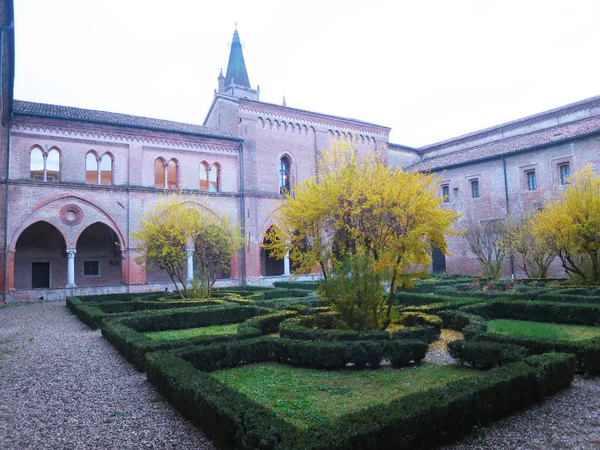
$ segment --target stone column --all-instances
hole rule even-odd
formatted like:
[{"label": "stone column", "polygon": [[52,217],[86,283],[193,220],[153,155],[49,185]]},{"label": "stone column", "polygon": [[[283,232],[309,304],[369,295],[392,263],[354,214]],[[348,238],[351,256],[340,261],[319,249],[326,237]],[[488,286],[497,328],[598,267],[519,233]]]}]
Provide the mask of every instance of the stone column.
[{"label": "stone column", "polygon": [[187,258],[187,271],[186,284],[189,289],[191,287],[194,275],[194,269],[193,260],[194,248],[186,248]]},{"label": "stone column", "polygon": [[290,264],[289,251],[288,251],[285,256],[284,259],[284,274],[285,276],[289,276],[290,274]]},{"label": "stone column", "polygon": [[75,259],[76,249],[67,249],[66,254],[67,252],[67,283],[66,288],[72,288],[76,287],[75,282]]}]

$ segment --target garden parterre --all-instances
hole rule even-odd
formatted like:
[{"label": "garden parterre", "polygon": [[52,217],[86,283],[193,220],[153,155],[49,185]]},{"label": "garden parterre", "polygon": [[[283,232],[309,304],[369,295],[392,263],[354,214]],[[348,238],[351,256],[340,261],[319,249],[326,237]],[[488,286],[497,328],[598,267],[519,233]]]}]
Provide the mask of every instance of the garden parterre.
[{"label": "garden parterre", "polygon": [[[324,308],[317,308],[315,317],[312,306],[320,305],[319,298],[312,294],[276,299],[258,289],[250,295],[242,289],[235,289],[217,299],[226,303],[176,310],[138,311],[127,317],[115,317],[104,322],[103,334],[139,368],[145,368],[154,384],[223,448],[362,448],[366,446],[404,448],[448,441],[470,430],[477,422],[494,420],[568,386],[572,377],[575,358],[558,355],[525,356],[546,351],[533,351],[528,347],[513,359],[500,360],[496,368],[484,372],[451,368],[468,375],[433,386],[424,386],[416,391],[395,397],[387,395],[389,402],[365,406],[326,420],[309,405],[306,414],[308,422],[301,426],[277,414],[277,399],[261,404],[261,398],[247,398],[241,393],[256,381],[243,388],[228,381],[233,372],[247,373],[241,379],[256,380],[252,372],[273,369],[274,375],[288,371],[304,371],[311,367],[328,370],[323,374],[344,372],[351,379],[365,373],[360,367],[371,367],[366,373],[397,372],[400,380],[407,371],[433,370],[427,365],[413,367],[425,356],[426,344],[422,341],[403,339],[364,340],[355,336],[349,341],[328,334],[329,338],[300,336],[299,323],[308,331],[314,318],[322,314]],[[486,300],[481,297],[464,297],[459,296],[408,292],[401,299],[409,298],[405,312],[419,315],[423,313],[439,315],[444,327],[463,329],[468,339],[475,342],[486,341],[480,336],[489,335],[481,306],[505,301],[508,308],[518,300]],[[195,336],[188,338],[154,341],[143,333],[166,330],[182,330],[238,322],[236,333]],[[347,385],[325,383],[311,389],[318,395],[332,397],[348,394]],[[438,418],[436,423],[428,421],[440,410],[447,412],[468,409],[455,420]],[[482,411],[468,396],[483,396],[494,406],[494,411]],[[191,310],[204,310],[210,319],[187,318]],[[281,401],[282,408],[290,414],[301,414],[291,402]],[[543,309],[539,303],[555,303],[548,300],[531,302],[521,298],[518,303]],[[567,303],[571,308],[596,307],[592,301],[585,303]],[[387,360],[392,361],[393,368],[371,370]],[[476,367],[481,359],[460,359],[464,363]],[[279,332],[280,323],[285,337],[267,337],[263,335]],[[236,305],[226,301],[230,293],[241,299]],[[508,384],[516,398],[505,398]],[[277,304],[281,299],[280,311],[263,306]],[[510,349],[510,341],[500,343],[498,348]],[[577,368],[587,370],[577,355]],[[408,399],[421,405],[420,409],[409,405]],[[156,325],[164,315],[166,325]],[[149,340],[136,349],[142,338]],[[220,315],[234,320],[217,319]],[[563,295],[579,295],[569,291]],[[411,424],[413,432],[404,425]],[[561,350],[556,346],[548,351]],[[350,423],[357,426],[350,431]],[[285,310],[288,305],[294,310]]]}]

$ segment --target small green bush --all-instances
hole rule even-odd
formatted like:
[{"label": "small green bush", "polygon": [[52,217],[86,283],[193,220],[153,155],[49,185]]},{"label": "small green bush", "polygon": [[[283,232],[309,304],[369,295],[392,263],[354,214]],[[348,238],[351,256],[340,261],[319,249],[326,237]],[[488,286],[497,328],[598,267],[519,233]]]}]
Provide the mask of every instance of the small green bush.
[{"label": "small green bush", "polygon": [[482,342],[459,340],[447,343],[449,353],[462,364],[467,364],[478,369],[486,370],[513,362],[519,361],[525,358],[528,353],[526,347],[506,344],[501,344],[490,342]]}]

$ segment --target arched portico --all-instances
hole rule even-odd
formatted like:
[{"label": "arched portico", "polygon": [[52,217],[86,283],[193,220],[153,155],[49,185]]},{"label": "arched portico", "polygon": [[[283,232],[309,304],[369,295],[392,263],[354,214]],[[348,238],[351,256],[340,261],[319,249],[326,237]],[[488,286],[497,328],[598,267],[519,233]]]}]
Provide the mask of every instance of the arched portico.
[{"label": "arched portico", "polygon": [[[61,232],[53,225],[45,221],[38,221],[27,227],[18,237],[14,251],[11,258],[9,252],[8,271],[12,274],[18,274],[18,276],[7,277],[7,288],[23,289],[62,288],[66,286],[68,277],[67,268],[68,262],[65,239]],[[13,268],[10,267],[10,258],[13,259]],[[11,287],[11,280],[14,284]]]},{"label": "arched portico", "polygon": [[79,287],[117,285],[127,280],[121,253],[121,244],[117,233],[109,226],[101,222],[96,222],[83,229],[77,240],[76,251],[74,263],[75,284]]}]

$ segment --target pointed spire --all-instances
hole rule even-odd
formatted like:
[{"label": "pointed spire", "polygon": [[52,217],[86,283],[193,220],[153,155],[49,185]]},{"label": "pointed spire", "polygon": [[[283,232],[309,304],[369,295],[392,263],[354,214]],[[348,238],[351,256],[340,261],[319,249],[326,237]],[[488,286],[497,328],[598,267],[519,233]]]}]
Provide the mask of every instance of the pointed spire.
[{"label": "pointed spire", "polygon": [[232,42],[225,80],[225,87],[234,84],[251,89],[249,80],[243,55],[241,43],[237,29],[237,24],[236,22]]},{"label": "pointed spire", "polygon": [[284,94],[283,99],[282,106],[287,107],[285,95]]}]

